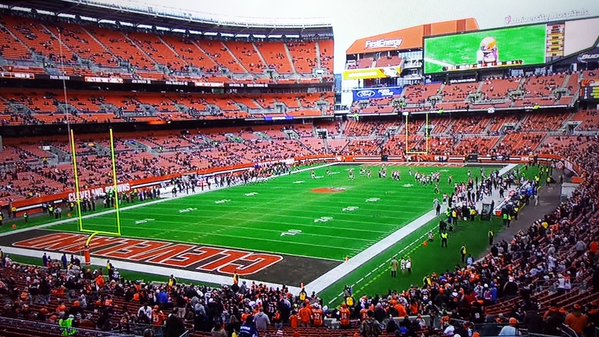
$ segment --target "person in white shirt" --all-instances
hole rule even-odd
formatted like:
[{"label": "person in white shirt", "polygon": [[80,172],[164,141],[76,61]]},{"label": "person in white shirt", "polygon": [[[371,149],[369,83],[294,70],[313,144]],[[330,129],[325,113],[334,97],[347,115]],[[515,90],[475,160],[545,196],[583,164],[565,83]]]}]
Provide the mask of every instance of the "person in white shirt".
[{"label": "person in white shirt", "polygon": [[508,337],[513,336],[517,336],[521,335],[520,332],[517,327],[518,323],[517,319],[513,317],[512,316],[509,320],[509,325],[504,326],[501,330],[499,334],[499,336],[503,336]]},{"label": "person in white shirt", "polygon": [[139,308],[138,311],[138,318],[139,318],[145,322],[147,317],[147,323],[150,323],[152,320],[152,309],[146,302],[146,304]]}]

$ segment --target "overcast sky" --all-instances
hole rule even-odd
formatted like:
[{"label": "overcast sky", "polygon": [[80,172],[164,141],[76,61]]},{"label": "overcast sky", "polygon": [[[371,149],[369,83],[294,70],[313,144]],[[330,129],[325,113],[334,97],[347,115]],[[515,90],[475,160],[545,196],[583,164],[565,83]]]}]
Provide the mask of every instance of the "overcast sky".
[{"label": "overcast sky", "polygon": [[476,18],[481,29],[512,25],[523,18],[539,22],[538,18],[542,16],[550,18],[565,15],[572,18],[587,16],[599,16],[599,0],[510,0],[488,1],[462,0],[457,1],[439,0],[327,0],[224,0],[211,1],[199,0],[95,0],[93,1],[114,3],[125,5],[129,3],[138,6],[151,6],[198,13],[211,13],[227,17],[275,18],[279,19],[294,18],[310,18],[332,23],[335,36],[335,72],[340,72],[344,69],[345,52],[352,42],[359,38],[427,23],[471,17]]}]

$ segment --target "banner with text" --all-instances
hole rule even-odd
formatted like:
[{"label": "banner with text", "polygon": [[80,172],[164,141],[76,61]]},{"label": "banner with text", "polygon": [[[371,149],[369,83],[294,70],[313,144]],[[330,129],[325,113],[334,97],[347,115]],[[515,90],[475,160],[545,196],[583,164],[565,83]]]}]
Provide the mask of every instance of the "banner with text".
[{"label": "banner with text", "polygon": [[402,66],[392,66],[390,67],[373,68],[363,69],[348,69],[343,72],[343,79],[346,80],[373,79],[380,78],[390,78],[399,77],[402,71]]},{"label": "banner with text", "polygon": [[357,89],[353,90],[353,101],[366,101],[370,99],[375,99],[395,97],[399,97],[402,92],[402,87],[390,87],[388,88],[379,88],[361,89]]}]

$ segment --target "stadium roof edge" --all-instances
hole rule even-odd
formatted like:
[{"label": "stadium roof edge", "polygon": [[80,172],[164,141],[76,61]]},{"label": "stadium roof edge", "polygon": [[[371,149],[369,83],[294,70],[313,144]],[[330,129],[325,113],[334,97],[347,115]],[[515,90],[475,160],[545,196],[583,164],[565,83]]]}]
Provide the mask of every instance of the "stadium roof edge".
[{"label": "stadium roof edge", "polygon": [[449,34],[463,32],[476,31],[480,29],[476,18],[465,18],[463,19],[431,23],[406,28],[389,32],[366,37],[356,40],[346,51],[346,55],[366,54],[379,52],[422,49],[423,37]]},{"label": "stadium roof edge", "polygon": [[208,13],[190,12],[184,12],[183,10],[165,7],[149,6],[144,8],[129,1],[122,1],[117,4],[111,4],[90,0],[0,0],[0,8],[11,10],[14,6],[31,10],[51,12],[54,16],[68,14],[93,18],[98,21],[107,19],[117,22],[130,22],[137,26],[141,24],[157,27],[163,27],[169,30],[179,29],[232,34],[258,34],[267,36],[274,35],[285,35],[290,34],[309,37],[319,36],[333,38],[333,26],[321,18],[304,18],[290,19],[243,17],[230,17]]}]

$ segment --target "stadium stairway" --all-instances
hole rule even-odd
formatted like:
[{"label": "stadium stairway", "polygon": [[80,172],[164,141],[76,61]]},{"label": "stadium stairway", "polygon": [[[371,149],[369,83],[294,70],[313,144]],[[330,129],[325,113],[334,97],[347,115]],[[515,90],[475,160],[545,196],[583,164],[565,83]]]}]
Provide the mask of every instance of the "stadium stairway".
[{"label": "stadium stairway", "polygon": [[318,42],[315,43],[317,54],[317,58],[316,56],[317,64],[317,68],[321,69],[322,67],[322,63],[321,56],[322,54],[320,46]]},{"label": "stadium stairway", "polygon": [[255,43],[251,43],[251,49],[252,47],[256,54],[256,55],[264,65],[266,65],[267,68],[272,67],[274,65],[268,62],[267,62],[264,56],[261,52],[259,48],[257,47]]},{"label": "stadium stairway", "polygon": [[250,73],[249,69],[246,66],[239,58],[235,53],[233,53],[227,44],[221,42],[221,44],[223,47],[223,51],[231,55],[231,56],[239,65],[246,73]]},{"label": "stadium stairway", "polygon": [[294,60],[287,44],[284,44],[285,53],[289,62],[293,73],[296,74],[297,74],[297,70],[296,68],[293,60]]}]

